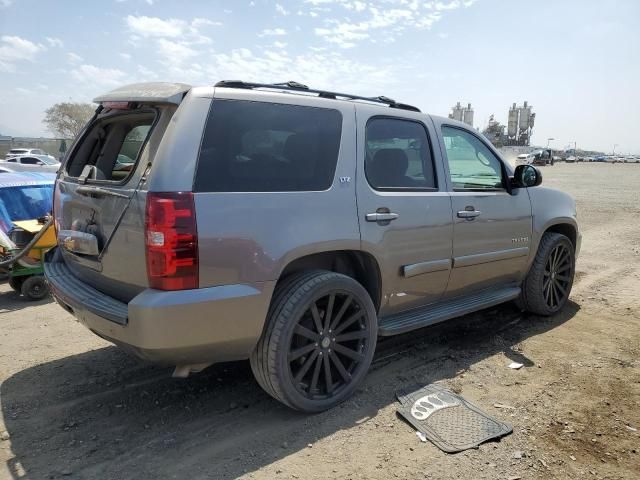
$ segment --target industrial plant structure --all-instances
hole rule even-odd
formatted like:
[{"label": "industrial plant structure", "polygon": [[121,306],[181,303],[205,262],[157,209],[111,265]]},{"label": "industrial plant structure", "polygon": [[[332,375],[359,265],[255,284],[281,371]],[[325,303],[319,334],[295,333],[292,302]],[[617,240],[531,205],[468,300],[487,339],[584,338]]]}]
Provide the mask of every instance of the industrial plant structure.
[{"label": "industrial plant structure", "polygon": [[508,112],[508,121],[506,127],[495,120],[493,115],[490,116],[489,122],[483,133],[496,147],[509,146],[529,146],[536,114],[532,112],[532,107],[526,100],[522,106],[517,106],[513,103]]},{"label": "industrial plant structure", "polygon": [[474,111],[470,103],[465,107],[461,106],[460,102],[456,102],[458,103],[452,108],[452,112],[449,114],[449,118],[461,121],[473,127],[474,115]]},{"label": "industrial plant structure", "polygon": [[529,146],[530,142],[530,139],[535,120],[535,113],[532,112],[532,108],[525,100],[523,106],[516,106],[515,101],[509,110],[507,128],[507,140],[505,145],[518,146]]}]

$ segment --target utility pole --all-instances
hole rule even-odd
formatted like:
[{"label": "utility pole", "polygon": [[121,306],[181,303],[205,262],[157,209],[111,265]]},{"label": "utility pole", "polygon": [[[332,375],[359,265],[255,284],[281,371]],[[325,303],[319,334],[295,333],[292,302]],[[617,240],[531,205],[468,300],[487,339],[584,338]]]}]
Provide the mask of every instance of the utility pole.
[{"label": "utility pole", "polygon": [[556,139],[554,138],[548,138],[547,141],[547,148],[549,148],[550,142],[551,141]]},{"label": "utility pole", "polygon": [[619,144],[614,144],[613,148],[612,155],[615,155],[615,150],[618,145],[619,147]]}]

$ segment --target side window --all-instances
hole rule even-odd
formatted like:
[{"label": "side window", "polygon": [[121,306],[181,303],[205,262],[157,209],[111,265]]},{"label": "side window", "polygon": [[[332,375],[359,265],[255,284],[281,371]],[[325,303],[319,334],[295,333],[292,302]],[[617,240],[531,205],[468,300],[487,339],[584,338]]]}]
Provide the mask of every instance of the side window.
[{"label": "side window", "polygon": [[377,117],[370,120],[366,127],[365,162],[365,172],[368,182],[373,188],[381,190],[390,189],[436,189],[436,182],[430,145],[424,126],[417,122],[407,120]]},{"label": "side window", "polygon": [[451,178],[454,190],[494,190],[503,188],[502,163],[489,149],[486,145],[474,135],[459,128],[443,126],[442,131]]},{"label": "side window", "polygon": [[23,164],[36,165],[41,164],[41,163],[38,159],[31,157],[24,157],[21,159],[21,163]]},{"label": "side window", "polygon": [[194,185],[194,192],[267,192],[290,191],[320,191],[328,189],[332,185],[338,157],[342,126],[342,117],[339,111],[332,109],[239,100],[214,100],[204,134]]}]

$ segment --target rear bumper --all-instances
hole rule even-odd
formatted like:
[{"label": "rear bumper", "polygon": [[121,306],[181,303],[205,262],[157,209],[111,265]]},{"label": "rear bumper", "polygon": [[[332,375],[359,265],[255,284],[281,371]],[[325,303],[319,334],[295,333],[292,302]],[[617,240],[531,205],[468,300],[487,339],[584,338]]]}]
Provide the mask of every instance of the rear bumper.
[{"label": "rear bumper", "polygon": [[63,262],[54,260],[59,256],[53,252],[45,265],[45,273],[53,294],[60,305],[75,316],[79,322],[101,337],[146,360],[171,365],[204,364],[244,359],[248,358],[261,334],[275,282],[262,282],[251,284],[226,285],[192,290],[173,291],[145,290],[126,304],[104,294],[77,279]]}]

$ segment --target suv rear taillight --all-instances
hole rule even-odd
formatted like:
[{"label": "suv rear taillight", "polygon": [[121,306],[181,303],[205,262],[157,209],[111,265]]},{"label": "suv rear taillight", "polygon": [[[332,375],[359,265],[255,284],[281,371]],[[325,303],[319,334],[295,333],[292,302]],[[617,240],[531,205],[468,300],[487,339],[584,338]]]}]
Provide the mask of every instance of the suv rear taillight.
[{"label": "suv rear taillight", "polygon": [[151,288],[163,290],[177,290],[198,288],[198,251],[195,209],[192,192],[149,192],[147,195],[145,225],[146,261],[148,281]]}]

